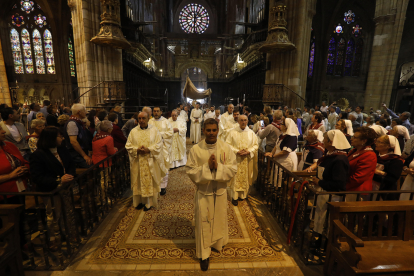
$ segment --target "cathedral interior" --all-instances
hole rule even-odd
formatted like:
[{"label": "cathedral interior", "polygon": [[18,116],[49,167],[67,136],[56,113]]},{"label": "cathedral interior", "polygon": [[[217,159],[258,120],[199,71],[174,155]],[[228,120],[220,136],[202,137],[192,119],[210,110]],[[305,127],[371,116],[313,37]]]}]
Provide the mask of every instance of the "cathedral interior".
[{"label": "cathedral interior", "polygon": [[[414,0],[140,0],[1,0],[0,5],[0,103],[9,105],[41,103],[47,99],[53,104],[69,107],[76,103],[83,103],[87,110],[112,107],[120,103],[125,121],[145,106],[160,106],[165,111],[171,111],[180,103],[194,101],[183,93],[189,78],[198,92],[211,89],[211,96],[198,99],[201,103],[218,107],[229,104],[249,106],[254,114],[260,114],[265,106],[285,106],[301,108],[318,104],[337,102],[341,109],[362,105],[366,108],[380,109],[383,103],[397,112],[409,111],[414,115]],[[146,213],[130,207],[128,154],[120,153],[116,158],[116,196],[105,208],[90,196],[94,191],[87,184],[74,195],[73,188],[59,193],[74,205],[73,212],[64,213],[64,222],[79,221],[79,227],[65,226],[60,238],[66,245],[56,252],[42,251],[44,227],[38,225],[46,225],[44,211],[38,201],[39,194],[32,192],[31,215],[22,231],[33,241],[34,246],[23,266],[25,275],[99,275],[116,272],[125,275],[202,275],[195,257],[194,232],[191,224],[195,189],[181,167],[170,172],[169,191],[158,203],[159,208]],[[266,185],[269,162],[262,161],[259,156],[259,178],[248,202],[242,200],[236,208],[229,203],[228,210],[230,243],[221,253],[213,252],[208,275],[327,275],[323,268],[330,252],[321,255],[310,253],[312,224],[307,220],[306,201],[297,200],[296,209],[292,200],[311,193],[299,185],[298,175],[284,175],[291,188],[278,194]],[[81,174],[79,185],[95,181],[90,173]],[[7,260],[0,246],[0,269]],[[350,247],[350,255],[362,241],[371,240],[362,238]],[[297,209],[298,225],[289,219]],[[30,231],[36,221],[40,231]],[[404,240],[413,239],[413,229]],[[194,146],[187,140],[187,152]]]}]

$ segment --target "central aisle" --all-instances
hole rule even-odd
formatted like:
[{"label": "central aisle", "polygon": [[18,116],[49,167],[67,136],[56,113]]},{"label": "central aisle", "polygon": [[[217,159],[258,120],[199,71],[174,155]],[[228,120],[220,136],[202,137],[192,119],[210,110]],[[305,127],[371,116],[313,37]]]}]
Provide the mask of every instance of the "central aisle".
[{"label": "central aisle", "polygon": [[[84,258],[75,269],[82,270],[199,270],[199,261],[195,255],[195,230],[193,224],[195,187],[185,172],[185,167],[170,170],[169,182],[166,195],[159,198],[159,207],[146,212],[132,208],[132,198],[127,198],[115,208],[86,245],[88,249]],[[210,260],[210,269],[265,268],[282,267],[286,268],[296,266],[289,256],[272,248],[269,244],[255,216],[257,211],[245,200],[235,208],[228,199],[229,243],[220,253],[212,252]],[[278,239],[273,237],[272,242]],[[187,145],[188,149],[193,145]]]}]

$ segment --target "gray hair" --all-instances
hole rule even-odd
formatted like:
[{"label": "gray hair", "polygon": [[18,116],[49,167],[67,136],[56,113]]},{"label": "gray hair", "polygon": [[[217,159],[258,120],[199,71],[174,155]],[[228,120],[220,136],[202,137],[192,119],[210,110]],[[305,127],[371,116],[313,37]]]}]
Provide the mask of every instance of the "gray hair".
[{"label": "gray hair", "polygon": [[174,109],[171,113],[171,116],[174,112],[175,113],[178,115],[178,111]]},{"label": "gray hair", "polygon": [[106,132],[110,129],[114,127],[113,126],[112,122],[111,122],[108,120],[103,120],[100,124],[99,126],[100,130]]},{"label": "gray hair", "polygon": [[86,110],[86,109],[85,105],[77,103],[78,104],[74,104],[71,109],[72,113],[72,115],[75,115],[79,113],[80,111],[85,110]]},{"label": "gray hair", "polygon": [[45,121],[40,119],[33,119],[31,122],[31,128],[34,128],[38,126],[39,125],[45,125]]},{"label": "gray hair", "polygon": [[276,110],[275,112],[274,110],[273,116],[274,120],[281,120],[283,118],[283,114],[282,110]]}]

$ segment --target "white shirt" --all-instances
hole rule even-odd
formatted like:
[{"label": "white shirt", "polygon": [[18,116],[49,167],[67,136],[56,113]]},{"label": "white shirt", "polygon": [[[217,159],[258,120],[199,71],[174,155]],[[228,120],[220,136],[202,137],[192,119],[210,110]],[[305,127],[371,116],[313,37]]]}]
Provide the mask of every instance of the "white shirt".
[{"label": "white shirt", "polygon": [[22,137],[19,131],[15,125],[14,124],[10,126],[11,125],[5,124],[8,128],[11,134],[16,142],[21,142],[19,141],[23,138]]},{"label": "white shirt", "polygon": [[321,106],[320,109],[321,112],[327,112],[328,110],[328,106]]}]

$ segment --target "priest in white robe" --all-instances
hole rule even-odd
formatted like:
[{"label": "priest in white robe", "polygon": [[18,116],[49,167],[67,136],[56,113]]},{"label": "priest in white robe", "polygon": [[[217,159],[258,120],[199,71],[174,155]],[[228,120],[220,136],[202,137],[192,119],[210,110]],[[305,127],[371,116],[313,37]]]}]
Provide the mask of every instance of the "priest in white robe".
[{"label": "priest in white robe", "polygon": [[197,258],[200,258],[200,264],[201,270],[206,271],[209,265],[209,257],[211,253],[211,247],[220,252],[229,241],[228,231],[227,204],[227,187],[230,181],[237,172],[237,167],[236,156],[231,149],[229,145],[217,138],[218,132],[218,123],[213,119],[209,119],[204,122],[203,131],[205,139],[191,149],[188,158],[186,166],[187,174],[196,186],[195,201],[195,224],[196,252]]},{"label": "priest in white robe", "polygon": [[[160,107],[154,107],[152,112],[154,117],[149,120],[149,124],[155,126],[161,134],[163,142],[163,155],[166,169],[169,170],[172,164],[172,159],[171,157],[173,129],[169,121],[165,117],[161,116],[162,114]],[[165,195],[168,182],[168,171],[166,175],[162,180],[161,185],[161,195]]]},{"label": "priest in white robe", "polygon": [[223,115],[221,121],[220,119],[219,128],[222,131],[219,131],[219,137],[222,141],[226,141],[227,139],[228,134],[234,129],[239,126],[238,123],[238,119],[240,115],[239,109],[237,108],[233,111],[232,115],[234,115],[232,117],[228,117],[223,121]]},{"label": "priest in white robe", "polygon": [[230,146],[237,157],[238,170],[236,176],[231,180],[231,188],[230,186],[232,202],[234,206],[238,206],[238,200],[243,200],[247,198],[251,186],[254,180],[254,176],[257,176],[257,166],[254,166],[254,161],[258,162],[256,157],[258,152],[258,140],[256,134],[247,126],[248,122],[248,117],[245,115],[240,115],[238,121],[239,126],[232,130],[227,137],[226,141]]},{"label": "priest in white robe", "polygon": [[185,165],[187,161],[186,150],[186,133],[187,129],[185,121],[178,119],[178,111],[172,111],[169,121],[173,128],[174,133],[172,139],[172,156],[171,154],[172,160],[172,164],[171,168],[175,168],[180,167]]},{"label": "priest in white robe", "polygon": [[234,104],[229,104],[227,108],[228,110],[228,111],[221,115],[219,126],[219,136],[217,136],[224,141],[222,137],[223,130],[227,119],[233,119]]},{"label": "priest in white robe", "polygon": [[216,109],[215,110],[215,114],[213,118],[214,119],[219,123],[220,123],[221,116],[220,111],[220,109],[218,108]]},{"label": "priest in white robe", "polygon": [[[177,107],[178,116],[178,120],[183,120],[185,122],[189,121],[188,120],[188,116],[186,111],[180,107],[178,109]],[[180,106],[182,106],[181,104]]]},{"label": "priest in white robe", "polygon": [[192,111],[190,117],[191,122],[190,137],[191,141],[196,144],[201,140],[201,124],[203,120],[203,113],[201,109],[200,108],[200,103],[196,102],[196,106]]},{"label": "priest in white robe", "polygon": [[213,106],[211,106],[209,110],[208,109],[208,113],[207,110],[204,115],[204,121],[210,118],[214,118],[215,114],[215,107]]},{"label": "priest in white robe", "polygon": [[130,161],[131,187],[133,194],[133,205],[136,209],[140,209],[144,208],[145,211],[158,206],[158,195],[160,191],[160,184],[162,179],[167,173],[163,156],[163,141],[161,135],[156,127],[148,124],[149,116],[147,112],[141,112],[138,116],[138,126],[131,131],[125,147],[129,154]]}]

